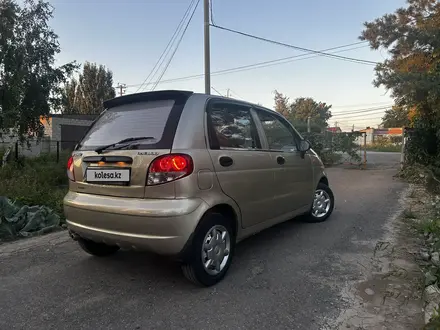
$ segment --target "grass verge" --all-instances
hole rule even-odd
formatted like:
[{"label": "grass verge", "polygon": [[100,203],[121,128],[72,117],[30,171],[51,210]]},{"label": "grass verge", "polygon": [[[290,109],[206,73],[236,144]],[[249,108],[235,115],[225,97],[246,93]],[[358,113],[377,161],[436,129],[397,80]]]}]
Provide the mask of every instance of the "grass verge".
[{"label": "grass verge", "polygon": [[366,148],[367,151],[386,152],[401,152],[402,148],[402,146],[400,145],[391,145],[393,144],[387,145],[374,144],[370,145],[367,145]]},{"label": "grass verge", "polygon": [[62,218],[63,211],[62,202],[67,190],[68,184],[65,165],[67,161],[69,154],[60,154],[60,160],[58,163],[55,155],[49,154],[43,155],[33,158],[21,158],[16,161],[12,161],[4,167],[0,168],[0,196],[5,196],[12,200],[16,200],[23,204],[31,206],[36,205],[43,205],[49,207],[59,214]]}]

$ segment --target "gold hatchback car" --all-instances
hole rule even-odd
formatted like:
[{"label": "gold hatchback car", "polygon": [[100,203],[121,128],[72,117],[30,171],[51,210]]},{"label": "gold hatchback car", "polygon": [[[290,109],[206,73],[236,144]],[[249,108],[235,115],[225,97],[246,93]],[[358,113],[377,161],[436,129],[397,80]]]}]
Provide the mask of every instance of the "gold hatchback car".
[{"label": "gold hatchback car", "polygon": [[184,275],[191,281],[204,286],[214,285],[224,277],[230,267],[236,244],[245,238],[269,227],[301,215],[309,222],[325,221],[333,211],[334,198],[321,161],[310,145],[282,115],[261,106],[233,99],[184,91],[171,90],[133,94],[115,98],[104,102],[105,109],[93,124],[73,152],[68,162],[69,191],[64,199],[64,210],[70,235],[88,253],[97,256],[108,256],[122,249],[144,250],[175,257],[181,262]]}]

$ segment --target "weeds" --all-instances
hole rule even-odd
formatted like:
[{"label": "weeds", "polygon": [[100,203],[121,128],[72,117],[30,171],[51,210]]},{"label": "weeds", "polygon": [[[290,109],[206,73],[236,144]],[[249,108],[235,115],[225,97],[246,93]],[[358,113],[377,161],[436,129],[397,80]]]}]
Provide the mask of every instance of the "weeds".
[{"label": "weeds", "polygon": [[412,210],[411,208],[407,208],[409,209],[405,209],[403,213],[404,218],[409,219],[416,219],[416,215]]},{"label": "weeds", "polygon": [[0,196],[5,196],[22,204],[33,206],[34,205],[42,205],[47,206],[55,211],[62,216],[62,201],[67,191],[67,179],[65,166],[68,156],[67,154],[60,155],[60,161],[56,162],[56,156],[48,154],[33,158],[21,158],[8,164],[4,167],[0,169]]},{"label": "weeds", "polygon": [[435,236],[440,236],[440,219],[428,219],[430,220],[425,220],[419,223],[418,228],[417,228],[421,233],[426,234],[432,234]]}]

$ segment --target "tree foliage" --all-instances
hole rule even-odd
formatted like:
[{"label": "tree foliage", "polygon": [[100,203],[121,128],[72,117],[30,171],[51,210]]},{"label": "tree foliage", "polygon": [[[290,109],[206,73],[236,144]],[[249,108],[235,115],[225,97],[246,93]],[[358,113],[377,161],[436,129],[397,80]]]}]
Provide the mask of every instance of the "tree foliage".
[{"label": "tree foliage", "polygon": [[386,110],[384,115],[382,118],[382,124],[384,128],[404,127],[409,126],[410,122],[409,116],[409,112],[408,108],[402,107],[394,106],[390,109]]},{"label": "tree foliage", "polygon": [[328,126],[328,121],[332,116],[330,109],[331,109],[331,105],[325,104],[327,103],[317,102],[312,98],[306,98],[302,97],[296,99],[290,106],[291,110],[290,111],[292,119],[297,121],[306,122],[308,117],[318,126],[323,128]]},{"label": "tree foliage", "polygon": [[321,102],[317,102],[312,98],[306,98],[302,97],[296,99],[292,102],[290,102],[288,97],[277,91],[275,91],[274,101],[275,103],[275,110],[281,114],[294,124],[297,127],[302,127],[306,128],[307,119],[310,115],[313,130],[320,132],[319,131],[328,126],[328,120],[332,117],[330,110],[332,106]]},{"label": "tree foliage", "polygon": [[275,96],[274,97],[275,107],[275,111],[281,114],[287,118],[289,116],[290,112],[289,98],[276,90],[274,92]]},{"label": "tree foliage", "polygon": [[25,0],[21,7],[14,0],[0,0],[0,130],[12,129],[21,139],[25,139],[28,135],[43,132],[39,117],[48,115],[52,109],[57,109],[61,103],[61,85],[76,68],[76,63],[69,63],[59,67],[55,67],[55,55],[60,52],[58,37],[48,24],[52,14],[52,8],[49,2]]},{"label": "tree foliage", "polygon": [[103,101],[115,97],[115,91],[113,87],[113,75],[111,71],[105,68],[105,66],[87,62],[83,66],[82,72],[77,79],[73,78],[66,84],[63,93],[63,113],[74,114],[99,114],[103,109]]},{"label": "tree foliage", "polygon": [[375,87],[382,86],[391,91],[397,105],[411,109],[410,113],[411,123],[415,130],[411,138],[414,148],[410,149],[409,155],[412,160],[435,166],[440,164],[440,25],[440,3],[435,0],[407,0],[407,7],[398,9],[392,14],[387,14],[371,22],[365,23],[365,29],[362,33],[360,39],[369,41],[372,49],[384,48],[388,50],[390,58],[376,66],[376,78],[374,82]]}]

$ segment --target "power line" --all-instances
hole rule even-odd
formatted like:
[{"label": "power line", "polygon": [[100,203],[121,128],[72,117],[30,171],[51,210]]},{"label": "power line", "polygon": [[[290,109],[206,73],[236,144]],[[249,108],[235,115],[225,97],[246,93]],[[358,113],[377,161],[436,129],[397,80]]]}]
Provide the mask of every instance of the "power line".
[{"label": "power line", "polygon": [[191,0],[191,1],[183,16],[175,30],[172,36],[158,60],[148,75],[143,82],[136,91],[136,93],[139,91],[148,80],[155,71],[156,73],[156,68],[158,68],[158,65],[162,64],[164,57],[165,59],[164,55],[169,52],[169,48],[175,39],[177,35],[181,29],[185,20],[189,13],[191,8],[196,0]]},{"label": "power line", "polygon": [[332,115],[346,115],[355,114],[372,112],[380,110],[389,110],[392,105],[388,106],[378,107],[359,109],[350,111],[348,111],[332,112]]},{"label": "power line", "polygon": [[[308,59],[318,57],[319,55],[306,56],[308,54],[301,54],[273,60],[261,62],[256,63],[232,68],[215,71],[212,72],[211,75],[221,75],[256,69],[272,66],[294,62],[300,60]],[[367,45],[359,47],[348,48],[347,47],[362,44],[366,44],[363,40],[362,42],[358,42],[330,48],[321,51],[327,51],[336,50],[342,48],[347,48],[332,52],[333,53],[337,53],[344,52],[361,48],[367,47]],[[203,78],[205,74],[195,74],[195,75],[173,78],[161,81],[161,83],[165,83],[172,82],[189,80]],[[130,84],[132,85],[127,85],[127,87],[136,87],[141,84]],[[145,85],[150,85],[154,83],[149,83]]]},{"label": "power line", "polygon": [[331,116],[340,120],[359,117],[364,117],[374,115],[378,115],[382,116],[384,114],[384,110],[374,110],[366,113],[350,114],[345,115],[341,115]]},{"label": "power line", "polygon": [[374,121],[379,120],[381,121],[382,120],[382,116],[379,115],[378,117],[377,115],[373,117],[364,118],[366,117],[356,118],[357,117],[344,118],[339,118],[339,119],[347,122],[348,121],[352,122],[355,121],[361,121],[370,120]]},{"label": "power line", "polygon": [[231,92],[237,97],[241,99],[243,99],[243,97],[241,96],[233,90],[231,89],[228,90]]},{"label": "power line", "polygon": [[200,2],[200,0],[198,0],[187,23],[179,40],[174,51],[171,56],[162,72],[159,78],[151,90],[154,90],[160,82],[160,81],[168,68],[182,40],[186,32],[198,6]]},{"label": "power line", "polygon": [[385,102],[382,102],[362,104],[348,105],[339,105],[334,107],[336,108],[353,108],[367,106],[384,106],[384,104],[389,104],[389,101]]},{"label": "power line", "polygon": [[212,89],[221,96],[225,96],[224,95],[220,93],[217,89],[212,86],[211,87]]},{"label": "power line", "polygon": [[213,0],[210,0],[209,4],[210,10],[210,20],[211,22],[209,23],[214,24],[215,24],[214,20],[213,9]]},{"label": "power line", "polygon": [[251,38],[282,46],[310,53],[313,53],[341,60],[362,64],[369,65],[375,65],[379,63],[377,62],[371,61],[342,56],[315,50],[310,49],[289,44],[261,37],[236,30],[220,26],[214,24],[210,24],[211,26],[216,28],[222,30],[237,34]]}]

